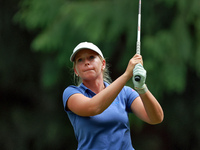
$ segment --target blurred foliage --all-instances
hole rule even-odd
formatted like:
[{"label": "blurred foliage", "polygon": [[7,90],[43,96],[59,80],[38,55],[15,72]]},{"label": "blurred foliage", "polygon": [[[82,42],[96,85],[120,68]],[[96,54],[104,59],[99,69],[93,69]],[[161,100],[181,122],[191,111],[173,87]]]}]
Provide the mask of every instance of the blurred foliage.
[{"label": "blurred foliage", "polygon": [[[130,58],[135,54],[137,27],[138,1],[128,0],[112,0],[108,1],[104,0],[42,0],[8,0],[6,1],[1,1],[0,10],[0,92],[1,99],[0,106],[0,149],[17,149],[21,150],[26,149],[75,149],[77,144],[73,133],[73,129],[63,109],[62,102],[62,92],[68,85],[73,84],[72,69],[72,65],[69,58],[73,49],[79,42],[86,41],[90,41],[96,44],[102,51],[111,67],[111,76],[113,80],[123,73]],[[172,0],[155,0],[153,1],[142,1],[142,33],[141,37],[142,51],[144,66],[147,71],[147,84],[152,93],[157,97],[164,110],[165,118],[163,123],[156,126],[152,126],[145,124],[137,119],[134,115],[130,115],[132,131],[133,146],[137,149],[167,150],[168,149],[186,149],[195,150],[200,148],[200,132],[199,128],[200,106],[198,88],[200,81],[200,42],[200,0],[194,0],[189,1],[185,0],[178,1]],[[132,87],[131,79],[127,84]]]}]

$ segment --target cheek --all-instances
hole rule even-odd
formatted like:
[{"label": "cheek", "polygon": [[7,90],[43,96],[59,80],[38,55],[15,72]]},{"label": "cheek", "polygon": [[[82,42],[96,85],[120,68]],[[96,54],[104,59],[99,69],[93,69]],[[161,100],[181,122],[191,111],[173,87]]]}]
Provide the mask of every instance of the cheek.
[{"label": "cheek", "polygon": [[97,70],[102,71],[103,69],[103,65],[101,61],[99,61],[95,63],[95,67]]}]

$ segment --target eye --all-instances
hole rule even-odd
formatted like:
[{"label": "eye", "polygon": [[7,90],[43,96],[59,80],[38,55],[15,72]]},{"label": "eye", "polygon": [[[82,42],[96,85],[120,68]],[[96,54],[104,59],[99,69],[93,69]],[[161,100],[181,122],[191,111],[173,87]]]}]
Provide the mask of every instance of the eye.
[{"label": "eye", "polygon": [[82,62],[82,60],[84,59],[81,58],[77,59],[77,62]]},{"label": "eye", "polygon": [[95,58],[96,57],[92,55],[88,58],[91,60]]}]

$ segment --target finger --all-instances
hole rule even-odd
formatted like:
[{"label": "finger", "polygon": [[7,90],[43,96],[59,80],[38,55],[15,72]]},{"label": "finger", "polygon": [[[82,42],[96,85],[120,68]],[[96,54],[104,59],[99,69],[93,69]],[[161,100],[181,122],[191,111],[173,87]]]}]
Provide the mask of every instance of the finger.
[{"label": "finger", "polygon": [[139,54],[135,54],[134,57],[143,57]]}]

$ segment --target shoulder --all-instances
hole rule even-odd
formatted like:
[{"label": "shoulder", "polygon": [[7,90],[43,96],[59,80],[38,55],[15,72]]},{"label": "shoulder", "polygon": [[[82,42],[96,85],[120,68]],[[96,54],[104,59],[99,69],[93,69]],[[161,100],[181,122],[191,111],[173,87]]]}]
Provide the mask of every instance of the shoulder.
[{"label": "shoulder", "polygon": [[72,85],[68,86],[64,91],[64,93],[67,92],[74,90],[80,91],[80,87]]},{"label": "shoulder", "polygon": [[63,94],[63,98],[67,96],[68,97],[72,95],[73,94],[78,93],[82,93],[85,91],[83,89],[78,86],[71,85],[69,86],[64,90]]},{"label": "shoulder", "polygon": [[72,96],[74,94],[78,93],[82,93],[85,91],[79,86],[69,85],[71,86],[69,86],[64,90],[62,98],[63,100],[64,108],[66,104],[66,103],[70,96]]},{"label": "shoulder", "polygon": [[139,97],[139,94],[132,88],[128,86],[124,86],[124,88],[122,90],[121,94],[124,95],[125,95],[126,104],[127,108],[126,106],[128,112],[132,112],[131,109],[131,105],[136,98]]},{"label": "shoulder", "polygon": [[125,95],[127,95],[125,96],[129,99],[134,99],[140,95],[132,88],[128,86],[124,86],[121,92],[120,93],[120,94]]},{"label": "shoulder", "polygon": [[134,89],[128,86],[124,86],[122,90],[123,92],[130,93],[137,93]]}]

